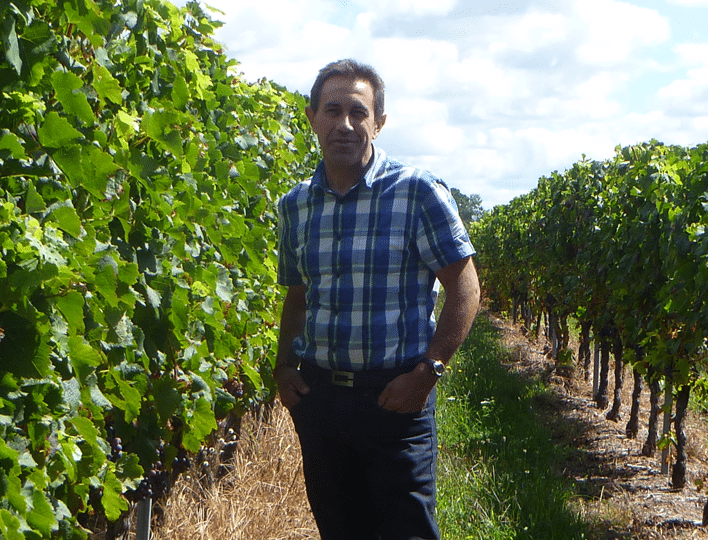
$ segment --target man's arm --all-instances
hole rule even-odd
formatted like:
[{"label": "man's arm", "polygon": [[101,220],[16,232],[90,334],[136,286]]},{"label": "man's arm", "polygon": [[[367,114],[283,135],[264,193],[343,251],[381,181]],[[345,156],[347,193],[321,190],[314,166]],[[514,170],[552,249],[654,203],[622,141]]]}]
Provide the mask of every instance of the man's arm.
[{"label": "man's arm", "polygon": [[[479,309],[480,297],[480,289],[477,273],[471,256],[443,268],[436,273],[445,291],[445,299],[435,332],[425,356],[429,358],[442,361],[446,365],[467,336]],[[431,373],[427,365],[420,363],[414,370],[398,377],[389,383],[379,397],[379,405],[386,409],[403,413],[423,410],[429,394],[438,378]]]},{"label": "man's arm", "polygon": [[447,364],[468,335],[479,309],[480,297],[480,288],[477,273],[472,258],[468,257],[441,269],[435,274],[445,290],[445,300],[438,321],[436,331],[425,355],[429,358],[439,360]]},{"label": "man's arm", "polygon": [[294,339],[301,334],[304,328],[306,315],[306,302],[305,285],[288,287],[281,317],[276,364],[274,371],[274,377],[277,384],[281,401],[286,407],[290,408],[298,402],[302,394],[308,393],[309,389],[296,368],[299,361],[292,348]]}]

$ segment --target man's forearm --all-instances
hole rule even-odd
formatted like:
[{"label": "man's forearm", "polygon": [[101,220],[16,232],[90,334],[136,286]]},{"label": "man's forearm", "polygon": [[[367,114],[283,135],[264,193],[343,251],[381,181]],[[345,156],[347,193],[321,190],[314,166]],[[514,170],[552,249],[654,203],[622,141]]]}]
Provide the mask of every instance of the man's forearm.
[{"label": "man's forearm", "polygon": [[437,328],[425,356],[439,360],[447,364],[467,336],[478,312],[480,300],[480,289],[477,273],[471,258],[467,258],[452,264],[439,271],[437,275],[443,286],[445,293],[445,300],[437,324]]},{"label": "man's forearm", "polygon": [[298,359],[293,351],[292,345],[295,338],[302,333],[305,323],[306,314],[305,291],[305,286],[296,286],[288,288],[284,303],[281,317],[276,366],[285,365],[297,365]]}]

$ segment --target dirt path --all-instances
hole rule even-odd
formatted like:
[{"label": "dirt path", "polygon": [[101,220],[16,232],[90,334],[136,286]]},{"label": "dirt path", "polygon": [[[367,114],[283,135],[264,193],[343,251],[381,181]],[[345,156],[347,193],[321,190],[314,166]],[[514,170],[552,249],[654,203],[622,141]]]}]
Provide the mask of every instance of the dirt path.
[{"label": "dirt path", "polygon": [[[654,457],[641,457],[641,449],[647,436],[647,426],[649,393],[647,388],[642,392],[639,433],[635,441],[626,437],[625,428],[629,413],[632,384],[630,369],[626,369],[621,417],[616,423],[605,418],[606,411],[598,410],[592,398],[592,380],[586,382],[582,372],[576,371],[565,377],[557,376],[552,363],[543,353],[546,346],[543,340],[531,341],[524,336],[521,326],[490,316],[513,352],[514,362],[510,367],[531,376],[541,376],[551,393],[535,402],[541,420],[551,428],[556,443],[569,451],[559,457],[559,470],[574,483],[578,498],[575,503],[587,522],[593,525],[596,539],[708,539],[708,529],[701,526],[703,507],[708,497],[708,419],[691,412],[687,416],[688,459],[686,487],[680,491],[671,490],[669,476],[661,474],[660,452]],[[611,372],[609,395],[614,391],[614,378]]]}]

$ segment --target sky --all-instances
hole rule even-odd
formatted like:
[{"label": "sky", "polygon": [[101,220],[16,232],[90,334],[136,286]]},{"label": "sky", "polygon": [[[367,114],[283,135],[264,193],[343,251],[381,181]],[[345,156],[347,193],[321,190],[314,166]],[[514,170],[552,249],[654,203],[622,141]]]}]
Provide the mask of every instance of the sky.
[{"label": "sky", "polygon": [[[583,158],[605,160],[614,157],[615,148],[656,139],[667,144],[690,146],[708,142],[708,0],[561,0],[500,2],[483,0],[209,0],[205,3],[224,13],[213,12],[212,18],[225,23],[215,36],[249,82],[266,78],[307,96],[318,71],[331,61],[349,57],[374,66],[386,83],[386,124],[375,144],[399,160],[429,170],[465,194],[479,194],[486,210],[535,189],[540,177],[564,171]],[[179,6],[187,0],[173,0]]]}]

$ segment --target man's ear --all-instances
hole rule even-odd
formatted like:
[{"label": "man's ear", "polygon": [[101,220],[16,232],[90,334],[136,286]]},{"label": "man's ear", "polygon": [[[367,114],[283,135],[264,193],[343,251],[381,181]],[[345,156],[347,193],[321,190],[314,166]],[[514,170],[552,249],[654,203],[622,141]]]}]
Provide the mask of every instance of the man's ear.
[{"label": "man's ear", "polygon": [[309,122],[312,127],[313,125],[314,118],[315,116],[315,112],[310,106],[306,106],[305,112]]},{"label": "man's ear", "polygon": [[380,133],[386,121],[386,116],[385,114],[381,116],[381,117],[376,123],[374,135],[374,139],[376,139]]}]

